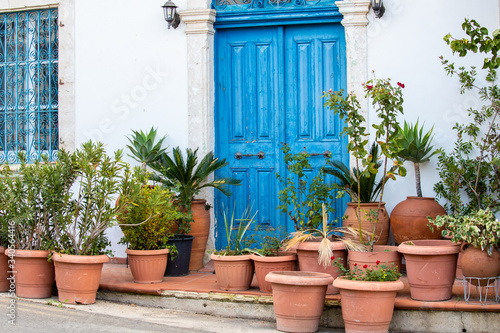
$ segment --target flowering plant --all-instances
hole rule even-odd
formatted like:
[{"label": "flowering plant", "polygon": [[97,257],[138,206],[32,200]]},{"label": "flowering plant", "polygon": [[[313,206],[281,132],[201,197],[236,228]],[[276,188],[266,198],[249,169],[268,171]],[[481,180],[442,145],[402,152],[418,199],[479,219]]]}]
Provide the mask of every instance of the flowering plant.
[{"label": "flowering plant", "polygon": [[379,261],[377,261],[375,268],[371,268],[366,264],[360,268],[355,262],[354,266],[354,270],[350,270],[344,267],[342,258],[335,259],[332,255],[331,259],[332,259],[333,266],[338,268],[342,272],[341,276],[345,279],[349,280],[362,281],[377,281],[381,282],[386,281],[397,281],[401,275],[398,271],[397,266],[384,263],[383,264]]}]

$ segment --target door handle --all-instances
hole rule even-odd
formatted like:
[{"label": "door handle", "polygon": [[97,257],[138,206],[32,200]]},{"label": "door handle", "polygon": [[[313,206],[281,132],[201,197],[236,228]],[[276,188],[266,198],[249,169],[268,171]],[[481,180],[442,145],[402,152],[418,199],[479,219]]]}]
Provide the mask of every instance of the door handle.
[{"label": "door handle", "polygon": [[311,156],[325,156],[323,157],[327,158],[331,156],[331,152],[327,150],[326,150],[322,153],[312,153],[308,155]]},{"label": "door handle", "polygon": [[260,151],[256,154],[243,154],[240,152],[236,152],[234,156],[235,158],[235,159],[239,160],[243,157],[255,157],[255,156],[262,160],[263,159],[265,158],[265,153],[261,151]]}]

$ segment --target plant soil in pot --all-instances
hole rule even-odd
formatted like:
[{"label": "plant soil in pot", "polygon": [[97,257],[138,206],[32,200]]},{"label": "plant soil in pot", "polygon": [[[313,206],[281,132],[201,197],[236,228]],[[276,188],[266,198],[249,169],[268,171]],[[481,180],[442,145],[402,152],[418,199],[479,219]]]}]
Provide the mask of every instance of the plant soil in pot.
[{"label": "plant soil in pot", "polygon": [[350,280],[339,277],[332,284],[340,289],[342,313],[345,325],[345,332],[348,333],[354,332],[359,333],[363,332],[370,333],[383,333],[388,332],[390,324],[393,314],[395,298],[398,290],[403,289],[404,285],[400,280],[394,281],[362,281]]},{"label": "plant soil in pot", "polygon": [[167,262],[169,250],[168,249],[152,250],[137,250],[125,249],[128,256],[130,269],[132,273],[135,283],[146,284],[157,283],[162,282],[165,270],[167,266]]},{"label": "plant soil in pot", "polygon": [[296,271],[296,266],[297,256],[293,254],[274,256],[263,256],[252,254],[251,257],[254,262],[256,278],[261,292],[270,293],[272,292],[272,284],[265,280],[266,275],[271,272],[282,271]]},{"label": "plant soil in pot", "polygon": [[181,235],[179,234],[172,238],[168,242],[168,244],[176,245],[177,252],[177,256],[172,260],[169,254],[169,256],[164,276],[184,276],[189,274],[190,259],[191,257],[192,244],[194,237],[190,235]]},{"label": "plant soil in pot", "polygon": [[[461,259],[462,272],[464,277],[469,278],[472,284],[478,286],[486,286],[489,280],[480,280],[478,279],[494,278],[500,276],[500,253],[497,248],[494,248],[491,256],[488,255],[486,251],[470,246],[464,246],[463,253]],[[495,279],[491,279],[489,282],[493,283]]]},{"label": "plant soil in pot", "polygon": [[398,250],[398,246],[380,245],[375,245],[373,251],[371,252],[354,251],[350,250],[348,251],[349,267],[350,271],[354,270],[354,264],[360,269],[370,269],[375,268],[379,264],[393,265],[393,266],[397,267],[397,271],[400,272],[401,270],[401,265],[402,257]]},{"label": "plant soil in pot", "polygon": [[[381,203],[377,225],[375,231],[375,240],[374,244],[379,245],[386,245],[388,240],[389,232],[389,216],[385,207],[385,203]],[[371,210],[378,210],[379,202],[373,202],[371,203],[360,203],[361,227],[365,231],[372,232],[372,225],[367,216]],[[351,227],[355,229],[359,228],[358,219],[356,213],[358,203],[349,202],[351,203],[347,203],[347,208],[344,215],[346,218],[343,219],[343,227]]]},{"label": "plant soil in pot", "polygon": [[286,271],[282,272],[271,272],[266,277],[266,281],[272,282],[274,311],[275,311],[278,330],[288,332],[317,332],[320,318],[323,312],[325,298],[327,286],[333,282],[333,278],[328,274],[324,273],[297,271]]},{"label": "plant soil in pot", "polygon": [[69,255],[54,253],[53,257],[55,268],[56,281],[58,292],[58,298],[60,302],[71,304],[91,304],[95,303],[96,295],[99,285],[103,263],[109,262],[109,257],[106,255],[96,255],[92,256],[80,255]]},{"label": "plant soil in pot", "polygon": [[10,277],[10,273],[7,273],[12,270],[8,268],[8,258],[6,254],[5,253],[5,248],[2,246],[0,246],[0,292],[5,292],[9,291],[10,287],[10,281],[7,279]]},{"label": "plant soil in pot", "polygon": [[[299,270],[302,271],[325,273],[329,274],[334,279],[339,276],[340,272],[337,268],[330,265],[325,268],[320,264],[318,262],[318,258],[319,254],[318,250],[320,245],[320,241],[305,241],[307,242],[300,243],[297,248],[297,253]],[[331,242],[331,248],[333,252],[333,256],[342,260],[345,264],[347,261],[347,253],[343,242],[339,241]],[[336,294],[340,293],[339,289],[330,284],[327,291],[328,295]]]},{"label": "plant soil in pot", "polygon": [[54,282],[54,265],[52,261],[48,261],[49,251],[41,250],[19,250],[15,249],[15,261],[13,271],[14,271],[16,291],[16,296],[26,298],[47,298],[51,296]]},{"label": "plant soil in pot", "polygon": [[400,244],[405,241],[411,240],[442,239],[441,233],[443,228],[434,227],[432,232],[428,225],[429,223],[428,217],[435,218],[440,215],[446,215],[446,212],[442,206],[431,197],[422,197],[408,196],[407,199],[397,204],[391,212],[390,221],[391,227],[396,243]]},{"label": "plant soil in pot", "polygon": [[398,246],[398,251],[404,255],[406,262],[406,269],[410,288],[411,298],[422,301],[443,301],[451,298],[453,284],[455,280],[456,267],[460,245],[454,243],[449,240],[414,240],[404,242]]},{"label": "plant soil in pot", "polygon": [[251,259],[251,255],[245,255],[227,256],[212,254],[211,257],[214,263],[215,272],[219,289],[226,291],[240,291],[249,289],[254,275],[254,269],[253,260]]}]

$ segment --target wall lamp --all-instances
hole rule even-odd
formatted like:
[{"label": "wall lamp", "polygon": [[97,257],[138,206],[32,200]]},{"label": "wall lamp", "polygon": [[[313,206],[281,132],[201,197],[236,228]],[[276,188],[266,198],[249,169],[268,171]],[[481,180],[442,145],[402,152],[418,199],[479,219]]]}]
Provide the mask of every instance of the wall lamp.
[{"label": "wall lamp", "polygon": [[170,0],[168,0],[162,7],[164,11],[164,17],[168,24],[168,28],[169,30],[171,26],[175,29],[176,29],[180,23],[180,16],[177,12],[176,10],[177,6]]},{"label": "wall lamp", "polygon": [[385,12],[385,8],[383,4],[383,0],[372,0],[372,7],[374,11],[376,19],[377,18],[381,18]]}]

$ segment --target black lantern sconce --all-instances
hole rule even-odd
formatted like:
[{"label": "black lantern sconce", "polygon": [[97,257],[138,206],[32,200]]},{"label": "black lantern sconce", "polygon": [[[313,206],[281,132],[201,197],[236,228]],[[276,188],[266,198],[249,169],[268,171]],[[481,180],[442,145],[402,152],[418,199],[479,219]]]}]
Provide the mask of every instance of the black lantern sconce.
[{"label": "black lantern sconce", "polygon": [[372,7],[374,11],[376,19],[377,18],[381,18],[385,12],[385,8],[383,4],[383,0],[372,0]]},{"label": "black lantern sconce", "polygon": [[180,17],[176,10],[177,7],[172,1],[168,0],[162,7],[164,11],[164,17],[168,24],[168,28],[169,30],[171,26],[175,29],[176,29],[180,23]]}]

